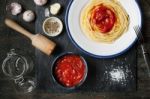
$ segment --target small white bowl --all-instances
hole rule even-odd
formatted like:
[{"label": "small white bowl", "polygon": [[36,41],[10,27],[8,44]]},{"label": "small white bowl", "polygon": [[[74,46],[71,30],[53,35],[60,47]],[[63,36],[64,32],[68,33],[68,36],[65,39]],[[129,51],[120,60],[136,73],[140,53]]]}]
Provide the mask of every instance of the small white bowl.
[{"label": "small white bowl", "polygon": [[[57,36],[61,33],[63,29],[63,25],[61,20],[59,18],[55,17],[48,17],[50,18],[46,18],[43,23],[43,30],[46,35],[53,37]],[[45,26],[48,21],[51,22],[52,22],[49,27],[49,28],[53,31],[49,32],[45,29]],[[54,22],[58,23],[59,25],[57,29],[57,31],[54,31],[52,27],[53,25],[54,27]]]}]

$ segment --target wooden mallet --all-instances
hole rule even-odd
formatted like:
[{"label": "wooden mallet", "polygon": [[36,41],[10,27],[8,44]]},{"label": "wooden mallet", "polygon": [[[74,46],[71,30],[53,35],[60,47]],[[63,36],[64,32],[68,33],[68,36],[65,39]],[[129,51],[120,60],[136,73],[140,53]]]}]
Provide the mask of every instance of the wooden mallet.
[{"label": "wooden mallet", "polygon": [[49,56],[52,52],[54,49],[56,45],[56,44],[44,36],[40,34],[35,34],[35,35],[31,33],[22,27],[14,21],[10,19],[5,19],[5,23],[6,25],[14,30],[15,30],[20,33],[24,35],[30,39],[32,43],[32,45],[44,53]]}]

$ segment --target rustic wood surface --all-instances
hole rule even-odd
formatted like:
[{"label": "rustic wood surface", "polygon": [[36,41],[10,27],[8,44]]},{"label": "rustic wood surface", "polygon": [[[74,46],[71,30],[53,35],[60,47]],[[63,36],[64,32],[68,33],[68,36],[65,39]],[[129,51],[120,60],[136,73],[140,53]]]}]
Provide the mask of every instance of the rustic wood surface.
[{"label": "rustic wood surface", "polygon": [[[92,92],[88,93],[83,93],[63,94],[51,94],[43,91],[43,92],[40,91],[39,93],[38,91],[31,93],[27,94],[16,92],[14,85],[11,80],[6,77],[2,72],[0,68],[0,99],[46,99],[50,98],[55,99],[84,99],[82,98],[89,99],[150,99],[150,78],[148,78],[148,76],[146,72],[146,68],[141,51],[140,47],[138,45],[138,54],[137,79],[137,91],[133,92],[107,92],[96,93]],[[6,12],[6,4],[8,4],[11,2],[15,1],[19,2],[23,5],[24,9],[24,10],[31,9],[35,11],[36,7],[33,1],[34,0],[0,0],[0,42],[2,42],[0,48],[0,56],[1,54],[0,60],[0,64],[2,64],[2,60],[6,57],[6,52],[8,52],[10,48],[18,48],[18,50],[23,50],[29,54],[33,57],[35,57],[34,52],[34,48],[30,45],[30,41],[28,39],[21,35],[16,33],[16,34],[11,30],[6,27],[3,22],[5,17],[11,17],[15,20],[16,20],[22,25],[32,32],[34,33],[35,30],[34,25],[36,24],[32,23],[27,23],[23,22],[21,13],[18,17],[12,16]],[[148,0],[141,0],[140,3],[142,9],[143,17],[143,28],[144,38],[145,36],[148,51],[150,52],[150,39],[149,41],[150,35],[150,9],[150,1]]]}]

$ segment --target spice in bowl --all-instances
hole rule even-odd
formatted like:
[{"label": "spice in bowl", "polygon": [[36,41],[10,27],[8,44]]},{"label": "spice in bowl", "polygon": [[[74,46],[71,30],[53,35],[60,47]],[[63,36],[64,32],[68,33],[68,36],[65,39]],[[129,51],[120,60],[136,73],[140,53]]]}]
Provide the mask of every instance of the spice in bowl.
[{"label": "spice in bowl", "polygon": [[84,58],[80,56],[75,54],[70,53],[66,53],[68,54],[65,54],[61,56],[57,59],[56,60],[53,67],[55,67],[51,70],[53,70],[53,74],[54,78],[58,83],[64,87],[69,88],[74,88],[82,84],[84,81],[86,77],[87,73],[87,65],[84,59],[82,59]]},{"label": "spice in bowl", "polygon": [[51,36],[55,36],[59,35],[62,31],[63,27],[62,21],[56,17],[50,17],[46,19],[43,23],[43,30],[46,35]]}]

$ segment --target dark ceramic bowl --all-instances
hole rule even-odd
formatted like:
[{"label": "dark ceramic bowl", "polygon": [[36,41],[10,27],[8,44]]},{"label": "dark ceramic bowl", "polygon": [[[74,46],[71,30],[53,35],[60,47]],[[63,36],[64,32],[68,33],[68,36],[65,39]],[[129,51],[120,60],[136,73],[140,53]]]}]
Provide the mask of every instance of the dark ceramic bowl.
[{"label": "dark ceramic bowl", "polygon": [[[84,58],[80,55],[75,53],[69,52],[65,53],[60,54],[57,58],[56,56],[56,58],[52,64],[52,69],[51,67],[52,73],[51,71],[53,79],[59,86],[64,88],[67,89],[74,89],[82,85],[86,79],[88,71],[87,63],[86,62]],[[82,79],[79,84],[76,85],[72,87],[68,87],[63,85],[62,83],[61,85],[61,81],[60,83],[55,74],[55,72],[56,62],[61,58],[64,56],[66,56],[67,55],[76,55],[81,56],[79,57],[83,60],[85,68],[84,75]]]}]

